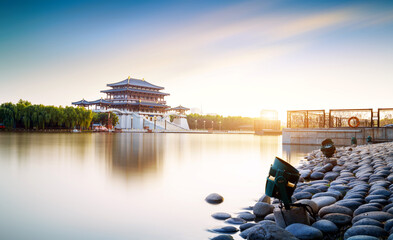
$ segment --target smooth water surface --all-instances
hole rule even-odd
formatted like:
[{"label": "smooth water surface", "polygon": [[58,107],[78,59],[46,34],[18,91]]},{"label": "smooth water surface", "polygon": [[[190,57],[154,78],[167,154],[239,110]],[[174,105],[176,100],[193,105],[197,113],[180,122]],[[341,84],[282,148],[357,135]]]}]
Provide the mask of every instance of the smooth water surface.
[{"label": "smooth water surface", "polygon": [[[294,165],[308,152],[317,147],[281,146],[281,136],[260,136],[236,134],[151,134],[122,133],[118,134],[94,133],[0,133],[0,239],[151,239],[184,240],[207,239],[216,235],[206,230],[219,226],[227,225],[209,216],[214,212],[222,211],[234,214],[251,205],[263,194],[268,170],[275,156],[282,157]],[[204,198],[214,191],[224,196],[224,202],[219,205],[211,205],[205,202]],[[237,239],[242,239],[237,235],[233,235]]]}]

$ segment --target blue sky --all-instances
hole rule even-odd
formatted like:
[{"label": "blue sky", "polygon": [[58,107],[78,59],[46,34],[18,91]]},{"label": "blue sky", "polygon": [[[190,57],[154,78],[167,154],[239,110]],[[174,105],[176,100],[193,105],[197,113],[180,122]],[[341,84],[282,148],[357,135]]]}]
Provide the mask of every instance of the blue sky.
[{"label": "blue sky", "polygon": [[94,100],[105,96],[98,91],[106,89],[106,84],[119,81],[128,77],[143,78],[155,84],[164,86],[171,95],[167,98],[168,104],[202,108],[205,113],[216,113],[228,115],[258,116],[261,109],[278,109],[282,114],[289,109],[308,109],[393,107],[393,3],[388,1],[181,1],[0,1],[0,102],[15,101],[21,98],[39,103],[64,106],[81,99]]}]

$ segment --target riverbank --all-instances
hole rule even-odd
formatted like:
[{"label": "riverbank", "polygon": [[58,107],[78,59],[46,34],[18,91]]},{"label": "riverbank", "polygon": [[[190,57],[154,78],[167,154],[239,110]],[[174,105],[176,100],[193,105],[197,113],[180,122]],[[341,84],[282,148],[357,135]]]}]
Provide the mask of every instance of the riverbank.
[{"label": "riverbank", "polygon": [[[237,223],[240,227],[228,226],[211,231],[219,233],[234,233],[240,230],[240,236],[245,239],[290,239],[344,239],[353,240],[366,239],[370,240],[377,239],[393,239],[393,143],[382,143],[370,145],[364,145],[356,147],[344,147],[338,148],[334,156],[329,159],[325,158],[319,150],[309,153],[297,168],[300,172],[301,177],[293,195],[293,202],[308,204],[316,215],[312,216],[309,213],[310,225],[297,223],[289,225],[284,229],[276,226],[273,210],[278,207],[278,200],[263,195],[254,206],[245,209],[249,211],[242,212],[236,217],[220,218],[233,225]],[[231,235],[224,236],[218,236],[212,239],[233,239]]]}]

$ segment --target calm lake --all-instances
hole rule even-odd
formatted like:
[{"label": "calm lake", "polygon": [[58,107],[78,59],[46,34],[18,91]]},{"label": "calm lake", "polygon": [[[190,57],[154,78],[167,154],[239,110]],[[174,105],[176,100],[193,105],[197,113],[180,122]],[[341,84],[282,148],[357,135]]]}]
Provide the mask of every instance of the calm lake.
[{"label": "calm lake", "polygon": [[[221,211],[234,214],[251,205],[264,193],[265,181],[270,165],[276,156],[282,157],[295,166],[304,155],[319,146],[281,146],[281,136],[258,136],[243,134],[158,134],[122,133],[114,134],[100,133],[0,133],[0,239],[146,239],[185,240],[208,239],[217,235],[206,230],[226,224],[209,216],[215,212]],[[211,205],[205,202],[204,198],[214,191],[224,196],[224,202],[219,205]],[[234,239],[242,239],[236,234]]]}]

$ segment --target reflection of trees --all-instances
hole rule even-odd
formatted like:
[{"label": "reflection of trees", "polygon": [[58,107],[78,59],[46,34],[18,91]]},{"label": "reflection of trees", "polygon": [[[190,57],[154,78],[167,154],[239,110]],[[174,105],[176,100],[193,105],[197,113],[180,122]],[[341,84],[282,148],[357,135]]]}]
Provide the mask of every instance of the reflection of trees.
[{"label": "reflection of trees", "polygon": [[163,144],[162,137],[155,134],[146,134],[136,133],[134,134],[108,134],[109,141],[106,142],[106,149],[109,153],[108,159],[111,161],[110,163],[114,172],[122,174],[128,177],[138,175],[142,175],[149,172],[156,172],[160,167],[159,163],[163,157]]}]

